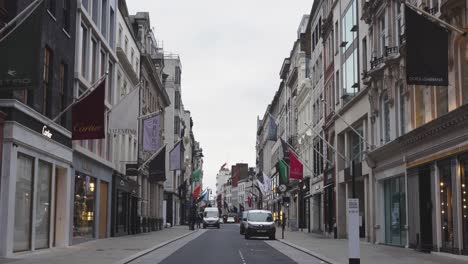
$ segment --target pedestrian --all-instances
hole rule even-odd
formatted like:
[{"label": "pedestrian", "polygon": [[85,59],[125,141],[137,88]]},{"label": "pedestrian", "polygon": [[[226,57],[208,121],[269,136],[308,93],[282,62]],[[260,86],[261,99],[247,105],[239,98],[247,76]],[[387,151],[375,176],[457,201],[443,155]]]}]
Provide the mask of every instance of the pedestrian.
[{"label": "pedestrian", "polygon": [[197,216],[197,228],[200,229],[202,220],[201,213],[198,213]]}]

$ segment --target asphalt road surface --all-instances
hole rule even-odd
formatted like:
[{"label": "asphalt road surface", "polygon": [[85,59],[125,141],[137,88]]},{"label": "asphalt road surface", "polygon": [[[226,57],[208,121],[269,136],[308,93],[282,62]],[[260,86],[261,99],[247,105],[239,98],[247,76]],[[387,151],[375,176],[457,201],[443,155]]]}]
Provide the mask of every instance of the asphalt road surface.
[{"label": "asphalt road surface", "polygon": [[188,264],[192,263],[209,264],[289,264],[295,263],[304,264],[315,264],[324,263],[322,261],[284,244],[278,241],[272,241],[260,238],[254,238],[247,241],[243,236],[239,234],[239,224],[223,224],[220,229],[201,229],[197,232],[191,235],[163,247],[131,262],[133,264],[151,264],[155,263],[170,264]]}]

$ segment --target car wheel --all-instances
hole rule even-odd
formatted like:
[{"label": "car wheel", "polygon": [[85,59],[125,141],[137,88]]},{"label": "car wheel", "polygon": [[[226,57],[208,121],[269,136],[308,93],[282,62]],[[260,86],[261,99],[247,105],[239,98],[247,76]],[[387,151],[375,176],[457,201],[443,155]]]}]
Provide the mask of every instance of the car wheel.
[{"label": "car wheel", "polygon": [[218,223],[217,228],[220,229],[220,224],[219,225]]},{"label": "car wheel", "polygon": [[269,236],[270,241],[271,240],[275,240],[275,235],[273,234]]},{"label": "car wheel", "polygon": [[245,239],[250,239],[250,236],[247,231],[244,231],[244,235]]},{"label": "car wheel", "polygon": [[206,229],[206,225],[203,225],[203,229]]}]

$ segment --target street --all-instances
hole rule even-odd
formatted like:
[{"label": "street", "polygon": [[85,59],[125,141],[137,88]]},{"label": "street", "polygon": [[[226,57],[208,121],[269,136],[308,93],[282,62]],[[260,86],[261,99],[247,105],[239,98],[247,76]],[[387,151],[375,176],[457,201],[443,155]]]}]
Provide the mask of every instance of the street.
[{"label": "street", "polygon": [[244,236],[239,234],[239,225],[235,224],[223,224],[220,229],[201,229],[194,234],[170,244],[132,261],[131,264],[149,264],[157,263],[168,264],[189,263],[193,261],[197,263],[212,264],[218,263],[229,264],[247,264],[251,263],[262,264],[277,264],[307,263],[312,264],[325,263],[317,259],[283,244],[278,241],[271,241],[261,238],[254,238],[249,240],[245,240]]}]

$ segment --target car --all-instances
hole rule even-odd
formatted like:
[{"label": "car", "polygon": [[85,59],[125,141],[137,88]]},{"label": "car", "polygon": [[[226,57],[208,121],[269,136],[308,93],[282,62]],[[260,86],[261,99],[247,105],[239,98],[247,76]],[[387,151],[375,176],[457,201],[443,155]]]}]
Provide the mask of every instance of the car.
[{"label": "car", "polygon": [[235,223],[235,218],[232,216],[228,216],[227,219],[227,221],[225,222],[230,223]]},{"label": "car", "polygon": [[240,234],[243,235],[245,231],[245,229],[247,222],[247,217],[248,211],[243,211],[242,214],[242,216],[240,220]]},{"label": "car", "polygon": [[219,217],[219,211],[217,207],[209,207],[205,208],[203,216],[203,228],[205,229],[208,227],[217,227],[219,230],[220,226],[220,222],[221,220]]},{"label": "car", "polygon": [[247,215],[246,228],[244,233],[245,239],[249,239],[252,237],[267,237],[272,240],[275,240],[276,229],[272,214],[270,211],[264,210],[250,210]]}]

